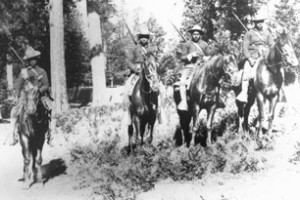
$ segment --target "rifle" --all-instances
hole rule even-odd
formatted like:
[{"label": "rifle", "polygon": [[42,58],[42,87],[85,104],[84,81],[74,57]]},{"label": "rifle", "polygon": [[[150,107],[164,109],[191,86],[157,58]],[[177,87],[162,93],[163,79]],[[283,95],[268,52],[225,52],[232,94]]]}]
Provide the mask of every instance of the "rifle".
[{"label": "rifle", "polygon": [[138,44],[136,40],[135,40],[133,35],[128,26],[124,18],[122,18],[122,19],[129,34],[131,38],[135,45],[137,45]]},{"label": "rifle", "polygon": [[13,52],[19,60],[24,66],[26,65],[22,58],[21,58],[15,50],[10,44],[9,47]]},{"label": "rifle", "polygon": [[247,27],[244,25],[237,15],[233,12],[232,13],[234,16],[243,27],[246,31],[248,31]]},{"label": "rifle", "polygon": [[[25,62],[23,60],[15,50],[10,44],[8,44],[9,48],[10,49],[11,49],[16,56],[23,65],[25,66]],[[3,30],[5,31],[8,36],[11,36],[11,34],[7,27],[6,26],[2,26]]]},{"label": "rifle", "polygon": [[173,22],[171,20],[170,23],[171,23],[173,27],[179,35],[184,41],[185,42],[187,42],[187,40],[177,28]]},{"label": "rifle", "polygon": [[[246,27],[239,18],[233,11],[232,13],[238,21],[243,27],[247,32],[248,30]],[[262,37],[259,32],[258,32],[254,30],[256,34],[262,42],[266,45],[267,45],[264,41]]]}]

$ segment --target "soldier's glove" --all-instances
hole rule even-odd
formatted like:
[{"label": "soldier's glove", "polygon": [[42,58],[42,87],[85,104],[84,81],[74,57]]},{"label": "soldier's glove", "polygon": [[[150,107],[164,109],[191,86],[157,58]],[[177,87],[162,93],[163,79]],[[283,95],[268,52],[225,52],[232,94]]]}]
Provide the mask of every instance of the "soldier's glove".
[{"label": "soldier's glove", "polygon": [[194,58],[196,58],[200,55],[196,52],[193,52],[187,55],[188,62],[189,61],[190,61]]}]

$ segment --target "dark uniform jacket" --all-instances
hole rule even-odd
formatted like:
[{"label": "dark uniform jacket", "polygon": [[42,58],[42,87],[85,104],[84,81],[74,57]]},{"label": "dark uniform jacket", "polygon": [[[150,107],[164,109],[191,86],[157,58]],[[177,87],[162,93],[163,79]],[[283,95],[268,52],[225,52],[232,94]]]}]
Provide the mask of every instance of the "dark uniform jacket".
[{"label": "dark uniform jacket", "polygon": [[243,44],[243,52],[245,57],[248,58],[254,58],[254,59],[258,58],[259,48],[260,45],[268,46],[269,47],[272,45],[273,41],[271,35],[268,31],[262,30],[263,31],[259,31],[256,29],[251,29],[245,34]]},{"label": "dark uniform jacket", "polygon": [[[194,43],[193,41],[189,41],[183,45],[182,46],[182,53],[181,62],[182,60],[185,64],[196,63],[197,59],[193,59],[190,61],[188,60],[187,55],[191,54],[189,53],[198,52],[201,56],[201,54],[205,54],[202,56],[208,56],[213,54],[213,50],[205,41],[201,40],[200,39],[197,43],[193,44]],[[202,52],[198,49],[199,46],[201,48]],[[198,45],[198,47],[196,46]]]},{"label": "dark uniform jacket", "polygon": [[[41,93],[42,93],[46,92],[49,88],[49,84],[47,74],[45,70],[38,66],[37,66],[33,68],[31,67],[29,67],[25,69],[22,69],[21,73],[20,73],[18,78],[16,82],[16,93],[17,97],[19,97],[23,88],[24,84],[26,80],[25,79],[29,80],[30,81],[34,81],[39,85],[39,89]],[[27,71],[27,75],[26,73]]]},{"label": "dark uniform jacket", "polygon": [[153,46],[147,45],[149,46],[144,47],[140,45],[137,45],[133,47],[135,48],[130,49],[126,51],[126,62],[131,72],[133,72],[133,73],[137,71],[137,64],[141,64],[142,63],[144,59],[144,55],[148,52],[152,52],[155,56],[156,54],[157,48],[156,48]]}]

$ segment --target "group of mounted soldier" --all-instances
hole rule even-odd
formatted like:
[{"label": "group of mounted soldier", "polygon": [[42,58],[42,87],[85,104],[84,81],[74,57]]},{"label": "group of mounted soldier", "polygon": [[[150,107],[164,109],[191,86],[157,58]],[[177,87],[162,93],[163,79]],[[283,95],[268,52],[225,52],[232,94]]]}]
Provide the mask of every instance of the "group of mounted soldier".
[{"label": "group of mounted soldier", "polygon": [[[203,66],[203,64],[198,64],[207,62],[215,53],[215,48],[202,39],[205,33],[198,24],[194,26],[194,27],[187,31],[190,35],[191,39],[183,44],[175,50],[182,69],[180,71],[180,80],[178,81],[181,100],[177,107],[178,110],[187,111],[188,109],[187,98],[187,89],[190,83],[195,68]],[[15,105],[11,112],[11,118],[12,130],[8,137],[9,139],[8,143],[12,145],[17,144],[16,135],[17,118],[20,112],[20,109],[25,100],[22,90],[25,82],[27,81],[36,82],[39,86],[45,108],[49,110],[51,109],[51,102],[49,94],[49,84],[47,75],[44,69],[38,66],[37,63],[40,52],[33,49],[29,45],[25,52],[24,60],[26,61],[27,65],[21,72],[16,82],[15,95],[12,100]],[[257,17],[252,20],[255,26],[245,33],[242,46],[243,46],[243,53],[245,60],[244,69],[241,81],[241,91],[237,98],[240,102],[247,103],[247,92],[250,79],[253,79],[257,61],[268,49],[273,43],[271,35],[269,32],[263,29],[264,18],[259,18]],[[125,50],[126,54],[126,64],[131,71],[125,84],[125,98],[124,98],[126,105],[130,105],[130,100],[133,88],[139,78],[139,75],[141,71],[142,64],[145,60],[146,55],[149,53],[156,55],[157,49],[150,41],[150,33],[145,27],[137,35],[138,41],[134,48]],[[222,99],[218,98],[217,106],[222,109],[225,105]],[[131,114],[128,109],[127,122],[128,125],[132,124]],[[159,108],[161,106],[159,101],[158,106]]]}]

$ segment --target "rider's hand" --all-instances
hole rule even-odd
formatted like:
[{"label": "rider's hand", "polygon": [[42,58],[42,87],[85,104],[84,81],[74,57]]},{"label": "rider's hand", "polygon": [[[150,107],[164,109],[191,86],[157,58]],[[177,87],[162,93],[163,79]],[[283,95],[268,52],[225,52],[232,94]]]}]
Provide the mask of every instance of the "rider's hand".
[{"label": "rider's hand", "polygon": [[191,61],[193,57],[193,55],[191,53],[187,55],[188,62],[189,61]]},{"label": "rider's hand", "polygon": [[187,55],[187,59],[190,61],[194,58],[198,57],[199,56],[198,52],[193,52]]}]

